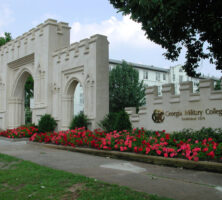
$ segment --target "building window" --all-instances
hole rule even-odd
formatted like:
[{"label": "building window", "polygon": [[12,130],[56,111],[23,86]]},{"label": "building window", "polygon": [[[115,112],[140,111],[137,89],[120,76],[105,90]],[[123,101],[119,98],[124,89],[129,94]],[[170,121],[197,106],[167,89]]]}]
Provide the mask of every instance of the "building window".
[{"label": "building window", "polygon": [[160,81],[160,73],[158,72],[156,72],[156,80],[159,81]]},{"label": "building window", "polygon": [[173,81],[175,81],[175,74],[173,74]]},{"label": "building window", "polygon": [[148,79],[148,71],[144,70],[143,73],[143,79]]},{"label": "building window", "polygon": [[161,89],[159,85],[158,88],[158,95],[161,95]]},{"label": "building window", "polygon": [[179,81],[180,83],[183,82],[183,76],[179,76]]},{"label": "building window", "polygon": [[166,80],[166,74],[163,74],[163,80]]},{"label": "building window", "polygon": [[183,69],[181,68],[180,67],[179,72],[183,72]]}]

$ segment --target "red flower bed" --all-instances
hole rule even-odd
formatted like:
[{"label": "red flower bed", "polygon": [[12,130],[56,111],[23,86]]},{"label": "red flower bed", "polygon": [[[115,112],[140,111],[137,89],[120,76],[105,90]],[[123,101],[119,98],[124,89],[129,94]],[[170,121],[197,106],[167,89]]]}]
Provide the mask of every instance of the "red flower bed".
[{"label": "red flower bed", "polygon": [[0,131],[0,136],[2,136],[10,138],[15,138],[30,137],[35,133],[38,132],[38,129],[34,127],[24,127],[23,126],[13,129],[9,129],[5,131],[1,132]]},{"label": "red flower bed", "polygon": [[150,155],[161,156],[175,158],[182,158],[195,161],[202,160],[207,160],[222,161],[222,143],[217,143],[211,138],[207,138],[201,141],[196,140],[195,142],[191,142],[191,138],[186,141],[178,141],[171,138],[170,134],[165,133],[165,131],[161,132],[157,132],[154,136],[147,135],[143,129],[135,129],[131,132],[124,130],[119,132],[115,131],[109,133],[99,130],[90,131],[83,128],[78,129],[51,133],[36,133],[31,136],[30,141],[33,141],[66,145],[75,147],[76,146],[81,146],[94,148],[99,149],[110,150],[125,151],[145,154]]}]

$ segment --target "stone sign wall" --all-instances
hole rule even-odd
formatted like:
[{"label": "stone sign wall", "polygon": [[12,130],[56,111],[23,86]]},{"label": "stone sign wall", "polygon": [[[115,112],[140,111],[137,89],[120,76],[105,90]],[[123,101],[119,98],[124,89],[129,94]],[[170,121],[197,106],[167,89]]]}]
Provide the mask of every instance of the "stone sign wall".
[{"label": "stone sign wall", "polygon": [[84,111],[90,121],[90,128],[96,128],[98,122],[108,113],[109,101],[109,86],[108,82],[109,78],[108,55],[108,42],[106,36],[99,35],[95,35],[70,45],[70,28],[67,23],[57,21],[52,19],[48,19],[43,23],[32,29],[30,31],[0,47],[0,128],[4,129],[17,127],[25,123],[24,106],[24,86],[28,77],[32,76],[34,80],[34,102],[32,110],[32,116],[33,122],[37,124],[40,117],[46,113],[50,114],[55,118],[58,123],[58,130],[68,129],[71,120],[73,116],[73,97],[77,83],[80,83],[83,88],[84,96]]},{"label": "stone sign wall", "polygon": [[193,93],[193,89],[192,82],[184,82],[180,84],[180,95],[175,95],[174,84],[167,84],[163,85],[162,96],[157,96],[157,86],[148,87],[146,91],[146,107],[140,107],[137,115],[136,113],[136,108],[125,108],[126,112],[130,115],[130,119],[134,127],[143,127],[149,130],[165,130],[170,132],[177,131],[181,130],[185,128],[200,129],[203,127],[222,128],[222,90],[215,91],[213,88],[213,80],[200,80],[199,89],[199,93]]}]

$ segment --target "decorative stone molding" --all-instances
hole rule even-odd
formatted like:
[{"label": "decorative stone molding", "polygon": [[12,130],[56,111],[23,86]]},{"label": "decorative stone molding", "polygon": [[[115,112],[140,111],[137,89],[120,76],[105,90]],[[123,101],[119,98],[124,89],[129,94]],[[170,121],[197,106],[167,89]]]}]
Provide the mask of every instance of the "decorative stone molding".
[{"label": "decorative stone molding", "polygon": [[60,87],[56,85],[58,84],[54,82],[54,83],[51,84],[51,88],[53,93],[57,93],[60,92]]},{"label": "decorative stone molding", "polygon": [[13,69],[17,68],[21,66],[24,66],[26,64],[35,62],[34,61],[34,54],[29,54],[31,55],[28,55],[14,61],[8,63],[8,67],[12,68]]},{"label": "decorative stone molding", "polygon": [[4,84],[1,74],[0,77],[0,89],[3,89],[5,86],[5,82]]}]

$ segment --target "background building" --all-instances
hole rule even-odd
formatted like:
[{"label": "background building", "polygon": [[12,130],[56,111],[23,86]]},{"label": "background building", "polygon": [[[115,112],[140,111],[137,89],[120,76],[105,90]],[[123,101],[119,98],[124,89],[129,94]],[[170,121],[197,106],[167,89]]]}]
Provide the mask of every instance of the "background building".
[{"label": "background building", "polygon": [[[218,80],[217,78],[213,77],[205,77],[203,76],[199,78],[195,78],[187,76],[186,72],[182,69],[182,65],[171,66],[169,69],[161,68],[150,65],[145,65],[136,63],[128,62],[126,62],[130,65],[134,67],[134,69],[138,70],[139,74],[139,78],[141,82],[143,80],[145,85],[148,86],[154,86],[154,85],[158,86],[158,94],[161,95],[162,87],[163,84],[172,83],[176,84],[175,85],[175,94],[179,94],[179,84],[182,82],[188,81],[192,81],[193,83],[193,92],[198,92],[199,80],[201,79],[210,78],[216,80],[214,81]],[[81,111],[83,111],[84,103],[83,95],[83,91],[82,87],[78,84],[74,96],[74,115],[78,114]],[[109,69],[110,71],[118,65],[122,63],[123,62],[119,60],[109,59]]]}]

